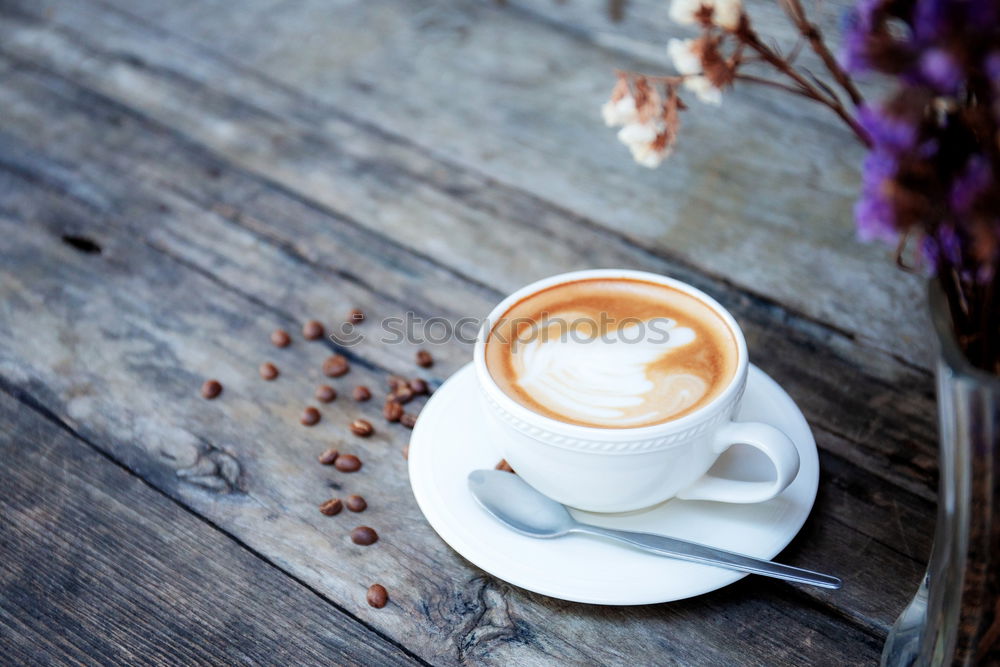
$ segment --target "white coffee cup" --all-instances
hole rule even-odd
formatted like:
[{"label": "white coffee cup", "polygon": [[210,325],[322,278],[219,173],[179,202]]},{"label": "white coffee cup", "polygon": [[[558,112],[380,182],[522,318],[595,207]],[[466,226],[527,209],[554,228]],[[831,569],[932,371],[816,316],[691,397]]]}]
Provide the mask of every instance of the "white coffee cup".
[{"label": "white coffee cup", "polygon": [[[731,381],[711,402],[684,416],[658,424],[632,428],[603,428],[563,422],[534,412],[503,392],[487,369],[485,349],[490,327],[484,327],[474,349],[474,362],[481,395],[491,423],[491,431],[506,460],[524,480],[544,494],[568,506],[595,512],[620,512],[644,508],[672,498],[754,504],[774,498],[794,480],[799,468],[798,452],[788,436],[770,424],[734,421],[747,381],[749,363],[744,335],[732,315],[706,293],[679,281],[651,273],[626,270],[589,270],[566,273],[541,280],[517,290],[494,308],[486,323],[495,324],[512,306],[532,294],[552,286],[589,279],[632,279],[662,284],[691,295],[714,310],[729,326],[738,349],[737,368]],[[736,443],[752,446],[769,458],[776,470],[773,481],[749,481],[721,478],[707,473],[720,455]]]}]

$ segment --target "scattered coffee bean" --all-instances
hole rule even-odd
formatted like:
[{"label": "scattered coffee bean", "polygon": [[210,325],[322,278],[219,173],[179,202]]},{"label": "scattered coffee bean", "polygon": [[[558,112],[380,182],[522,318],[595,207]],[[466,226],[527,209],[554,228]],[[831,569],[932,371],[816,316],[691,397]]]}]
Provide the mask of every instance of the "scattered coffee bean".
[{"label": "scattered coffee bean", "polygon": [[351,323],[355,324],[359,324],[364,321],[365,315],[363,311],[358,308],[353,308],[348,314],[348,319]]},{"label": "scattered coffee bean", "polygon": [[300,423],[305,426],[312,426],[318,423],[321,418],[321,414],[317,408],[310,406],[305,408],[300,418]]},{"label": "scattered coffee bean", "polygon": [[405,411],[400,404],[391,400],[387,400],[383,409],[383,414],[386,420],[390,422],[398,422]]},{"label": "scattered coffee bean", "polygon": [[417,395],[426,395],[430,393],[428,385],[426,381],[420,378],[415,378],[410,380],[408,386],[413,393]]},{"label": "scattered coffee bean", "polygon": [[339,377],[345,374],[351,369],[347,358],[342,355],[337,354],[329,357],[324,361],[322,368],[324,375],[331,377]]},{"label": "scattered coffee bean", "polygon": [[514,471],[506,459],[502,459],[496,464],[495,469],[497,470],[509,472],[513,473]]},{"label": "scattered coffee bean", "polygon": [[388,385],[390,390],[395,391],[399,386],[408,384],[406,379],[402,377],[395,375],[390,375],[388,379]]},{"label": "scattered coffee bean", "polygon": [[425,350],[419,350],[416,354],[416,361],[419,366],[425,368],[431,367],[433,364],[433,358],[429,352]]},{"label": "scattered coffee bean", "polygon": [[350,454],[339,454],[335,461],[334,466],[338,471],[347,473],[359,471],[362,466],[362,462],[357,456]]},{"label": "scattered coffee bean", "polygon": [[321,338],[324,333],[324,328],[322,324],[315,320],[309,320],[304,324],[302,334],[308,340],[315,340]]},{"label": "scattered coffee bean", "polygon": [[223,389],[222,385],[219,381],[212,379],[214,380],[206,380],[203,384],[201,390],[201,394],[203,398],[211,400],[220,395]]},{"label": "scattered coffee bean", "polygon": [[279,329],[272,332],[270,339],[273,345],[280,348],[286,347],[290,344],[291,340],[290,336],[286,330]]},{"label": "scattered coffee bean", "polygon": [[368,437],[374,433],[374,427],[370,422],[364,419],[355,419],[350,425],[350,430],[356,435],[360,437]]},{"label": "scattered coffee bean", "polygon": [[260,376],[265,380],[269,381],[278,377],[279,371],[277,367],[271,362],[264,362],[259,368]]},{"label": "scattered coffee bean", "polygon": [[367,526],[360,526],[353,529],[350,534],[351,539],[355,544],[367,546],[373,544],[378,540],[378,536],[374,529]]},{"label": "scattered coffee bean", "polygon": [[417,420],[417,416],[411,413],[404,413],[400,418],[400,423],[407,428],[412,429],[415,425]]},{"label": "scattered coffee bean", "polygon": [[371,397],[371,393],[367,386],[360,385],[354,388],[352,395],[355,401],[363,402],[364,401],[368,401]]},{"label": "scattered coffee bean", "polygon": [[366,596],[367,603],[373,608],[382,609],[387,603],[389,598],[386,588],[380,584],[374,584],[368,588]]},{"label": "scattered coffee bean", "polygon": [[409,444],[403,446],[402,453],[402,455],[405,460],[408,460],[409,448]]},{"label": "scattered coffee bean", "polygon": [[323,452],[318,458],[319,463],[326,465],[330,465],[334,464],[339,455],[339,451],[334,448],[330,448]]},{"label": "scattered coffee bean", "polygon": [[325,502],[319,506],[320,512],[328,516],[333,516],[339,514],[343,508],[343,504],[341,500],[336,497]]},{"label": "scattered coffee bean", "polygon": [[400,404],[405,404],[412,400],[414,396],[413,390],[406,384],[402,384],[395,389],[390,395],[389,399]]},{"label": "scattered coffee bean", "polygon": [[328,385],[319,385],[316,390],[314,395],[317,400],[323,403],[329,403],[335,400],[337,396],[336,390],[332,387]]},{"label": "scattered coffee bean", "polygon": [[347,509],[353,512],[362,512],[367,508],[367,504],[363,497],[359,495],[351,495],[346,500],[345,505]]}]

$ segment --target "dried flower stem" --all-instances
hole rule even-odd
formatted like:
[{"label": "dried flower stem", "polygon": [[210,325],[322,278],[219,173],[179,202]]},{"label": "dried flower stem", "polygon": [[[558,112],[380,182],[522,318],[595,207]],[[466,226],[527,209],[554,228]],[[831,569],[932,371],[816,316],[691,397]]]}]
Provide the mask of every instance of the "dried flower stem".
[{"label": "dried flower stem", "polygon": [[764,61],[796,83],[802,90],[803,95],[828,107],[844,121],[862,143],[867,147],[872,147],[871,139],[866,132],[838,98],[834,95],[826,94],[794,68],[783,58],[763,43],[752,29],[746,27],[736,35],[744,44],[759,54]]},{"label": "dried flower stem", "polygon": [[760,85],[763,85],[779,89],[789,93],[804,97],[815,101],[815,97],[800,88],[777,81],[751,75],[736,73],[735,78],[739,80]]},{"label": "dried flower stem", "polygon": [[[832,54],[823,39],[820,29],[808,20],[800,0],[781,0],[781,4],[800,32],[809,42],[811,47],[837,82],[845,91],[854,105],[859,106],[863,101],[863,97],[849,77]],[[790,57],[789,62],[794,59]]]}]

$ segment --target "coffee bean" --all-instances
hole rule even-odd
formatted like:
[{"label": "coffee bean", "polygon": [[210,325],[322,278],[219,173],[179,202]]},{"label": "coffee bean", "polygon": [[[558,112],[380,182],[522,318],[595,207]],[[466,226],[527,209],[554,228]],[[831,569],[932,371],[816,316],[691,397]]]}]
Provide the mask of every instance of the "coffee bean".
[{"label": "coffee bean", "polygon": [[308,340],[315,340],[321,338],[324,333],[324,328],[322,324],[315,320],[309,320],[304,324],[302,334]]},{"label": "coffee bean", "polygon": [[374,427],[370,422],[364,419],[355,419],[350,425],[350,430],[356,435],[360,437],[368,437],[374,433]]},{"label": "coffee bean", "polygon": [[351,539],[355,544],[367,546],[373,544],[378,540],[378,536],[374,529],[367,526],[360,526],[353,529],[350,534]]},{"label": "coffee bean", "polygon": [[319,506],[320,512],[328,516],[333,516],[339,514],[343,508],[343,504],[341,500],[336,497],[325,502]]},{"label": "coffee bean", "polygon": [[339,455],[339,451],[334,448],[330,448],[323,452],[318,458],[319,462],[324,465],[329,465],[334,464]]},{"label": "coffee bean", "polygon": [[367,508],[367,504],[363,497],[359,495],[351,495],[346,500],[345,505],[347,509],[353,512],[362,512]]},{"label": "coffee bean", "polygon": [[402,453],[402,455],[405,460],[408,460],[409,450],[409,444],[403,446]]},{"label": "coffee bean", "polygon": [[373,608],[382,609],[387,603],[389,598],[386,588],[380,584],[374,584],[368,588],[366,596],[367,603]]},{"label": "coffee bean", "polygon": [[417,416],[411,413],[404,413],[400,418],[400,423],[407,428],[413,429],[415,425],[417,420]]},{"label": "coffee bean", "polygon": [[429,387],[426,381],[420,378],[415,378],[410,380],[408,386],[413,393],[417,395],[425,395],[429,394]]},{"label": "coffee bean", "polygon": [[280,329],[276,329],[271,335],[270,339],[273,345],[280,348],[286,347],[290,344],[291,340],[290,336],[287,331]]},{"label": "coffee bean", "polygon": [[391,393],[389,399],[400,404],[405,404],[414,398],[414,391],[406,384],[404,384],[399,386]]},{"label": "coffee bean", "polygon": [[337,354],[329,357],[324,361],[322,368],[324,375],[331,377],[339,377],[345,374],[351,369],[347,358],[342,355]]},{"label": "coffee bean", "polygon": [[361,460],[356,456],[352,454],[339,454],[335,461],[334,466],[338,471],[347,473],[359,471],[362,466]]},{"label": "coffee bean", "polygon": [[390,390],[395,391],[399,386],[409,384],[405,378],[395,375],[390,375],[388,379],[388,385]]},{"label": "coffee bean", "polygon": [[400,404],[391,400],[387,400],[383,409],[383,414],[386,420],[390,422],[398,422],[405,411]]},{"label": "coffee bean", "polygon": [[416,354],[416,361],[419,366],[425,368],[431,367],[433,364],[433,358],[429,352],[425,350],[419,350]]},{"label": "coffee bean", "polygon": [[495,469],[497,470],[509,472],[514,473],[514,470],[506,460],[507,459],[502,459],[496,464]]},{"label": "coffee bean", "polygon": [[278,377],[279,371],[277,367],[271,362],[264,362],[259,368],[260,376],[265,380],[269,381]]},{"label": "coffee bean", "polygon": [[365,320],[365,315],[363,311],[359,308],[355,308],[348,312],[348,319],[351,323],[355,324],[359,324]]},{"label": "coffee bean", "polygon": [[352,395],[355,401],[361,402],[368,401],[371,397],[371,393],[367,386],[360,385],[354,388]]},{"label": "coffee bean", "polygon": [[305,408],[300,418],[300,423],[305,426],[312,426],[318,423],[321,419],[321,415],[317,408],[310,406]]},{"label": "coffee bean", "polygon": [[206,380],[203,384],[201,390],[201,394],[203,398],[211,400],[220,395],[223,389],[222,384],[218,381],[213,379],[211,380]]},{"label": "coffee bean", "polygon": [[319,385],[316,390],[314,395],[317,400],[323,403],[329,403],[335,400],[337,396],[336,390],[332,387],[328,385]]}]

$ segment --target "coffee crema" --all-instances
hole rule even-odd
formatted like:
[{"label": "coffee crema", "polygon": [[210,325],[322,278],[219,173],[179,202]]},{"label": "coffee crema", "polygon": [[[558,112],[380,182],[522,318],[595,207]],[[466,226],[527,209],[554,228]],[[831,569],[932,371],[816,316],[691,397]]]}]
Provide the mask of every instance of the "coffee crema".
[{"label": "coffee crema", "polygon": [[551,286],[522,299],[493,324],[485,348],[486,365],[495,382],[510,397],[536,413],[571,424],[609,428],[631,428],[657,424],[684,416],[713,401],[730,383],[737,369],[738,351],[735,335],[723,318],[713,308],[691,295],[666,285],[630,278],[592,278]]}]

